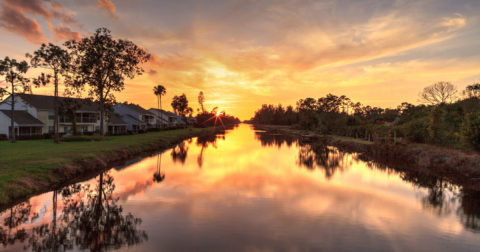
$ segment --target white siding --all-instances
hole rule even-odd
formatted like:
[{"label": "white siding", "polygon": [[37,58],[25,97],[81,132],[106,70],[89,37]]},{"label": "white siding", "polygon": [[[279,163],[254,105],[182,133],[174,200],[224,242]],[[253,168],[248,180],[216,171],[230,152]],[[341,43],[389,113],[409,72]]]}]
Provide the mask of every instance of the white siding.
[{"label": "white siding", "polygon": [[[16,101],[14,105],[14,110],[23,110],[21,111],[27,110],[27,112],[33,116],[38,119],[38,116],[37,109],[26,104],[23,100],[23,99],[17,96],[16,97],[15,99]],[[11,110],[11,105],[9,104],[1,103],[0,106],[0,110]],[[11,101],[11,96],[10,96],[4,101],[9,102]]]},{"label": "white siding", "polygon": [[[8,138],[9,136],[9,126],[11,126],[11,122],[10,118],[5,115],[4,113],[0,112],[0,134],[6,134]],[[14,125],[17,126],[17,124]]]}]

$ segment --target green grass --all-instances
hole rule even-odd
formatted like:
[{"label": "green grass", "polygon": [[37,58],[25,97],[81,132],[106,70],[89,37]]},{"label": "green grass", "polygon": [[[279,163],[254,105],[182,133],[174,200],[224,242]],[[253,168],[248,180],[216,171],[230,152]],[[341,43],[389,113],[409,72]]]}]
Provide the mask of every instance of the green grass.
[{"label": "green grass", "polygon": [[20,185],[29,181],[40,181],[50,184],[59,181],[52,181],[51,170],[62,167],[67,164],[86,159],[104,155],[120,150],[124,150],[130,148],[146,146],[161,140],[168,141],[187,134],[201,131],[206,129],[190,128],[185,129],[156,132],[152,132],[143,134],[119,136],[112,136],[106,137],[108,141],[92,142],[62,142],[59,144],[54,144],[52,139],[39,140],[19,141],[15,143],[11,143],[7,141],[0,141],[0,202],[6,202],[10,196],[16,197],[30,193],[27,189],[22,188]]},{"label": "green grass", "polygon": [[339,140],[349,142],[365,144],[373,144],[373,143],[360,138],[358,139],[356,139],[351,137],[341,136],[333,135],[329,135],[329,137],[331,137],[336,140]]}]

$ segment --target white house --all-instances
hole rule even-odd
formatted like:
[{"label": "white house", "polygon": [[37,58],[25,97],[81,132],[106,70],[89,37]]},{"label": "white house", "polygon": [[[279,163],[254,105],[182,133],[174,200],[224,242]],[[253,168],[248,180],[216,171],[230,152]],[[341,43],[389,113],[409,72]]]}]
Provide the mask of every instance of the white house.
[{"label": "white house", "polygon": [[113,106],[114,111],[123,117],[122,120],[128,124],[128,129],[133,131],[144,130],[150,128],[155,128],[157,123],[154,114],[147,110],[146,110],[139,106],[134,104],[120,103]]},{"label": "white house", "polygon": [[[53,133],[54,129],[54,96],[26,94],[18,94],[15,99],[14,110],[15,131],[17,135],[40,134],[45,133]],[[80,105],[79,109],[75,111],[76,119],[75,117],[77,132],[83,132],[100,131],[100,117],[99,106],[95,103],[93,103],[86,99],[68,98],[74,102]],[[9,138],[11,119],[11,104],[11,95],[4,102],[0,103],[0,110],[2,111],[0,117],[0,134],[6,134]],[[70,118],[66,117],[59,117],[59,133],[72,133],[72,122]],[[57,101],[61,102],[67,98],[63,97],[59,97]],[[107,129],[107,124],[105,123],[104,133]]]},{"label": "white house", "polygon": [[149,111],[154,114],[158,119],[162,119],[162,120],[166,125],[167,126],[178,126],[182,124],[178,121],[178,119],[179,117],[175,114],[171,112],[160,109],[150,108]]}]

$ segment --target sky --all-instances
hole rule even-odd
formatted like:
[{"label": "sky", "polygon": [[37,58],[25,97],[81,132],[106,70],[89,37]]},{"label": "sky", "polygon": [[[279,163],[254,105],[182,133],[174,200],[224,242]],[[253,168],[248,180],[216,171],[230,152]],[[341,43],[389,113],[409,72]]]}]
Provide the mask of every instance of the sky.
[{"label": "sky", "polygon": [[[262,104],[294,105],[300,99],[310,97],[318,99],[328,94],[345,95],[353,101],[368,105],[394,108],[403,102],[417,103],[419,93],[424,87],[440,81],[449,81],[462,90],[467,86],[480,81],[480,0],[323,0],[178,0],[0,0],[0,58],[8,57],[25,61],[25,53],[33,53],[43,43],[63,44],[65,40],[76,39],[92,35],[97,28],[107,27],[115,38],[129,40],[147,49],[153,56],[144,66],[145,74],[126,81],[125,91],[115,94],[117,101],[137,103],[147,109],[157,106],[157,100],[153,92],[153,86],[164,85],[168,92],[162,99],[163,109],[172,110],[170,104],[174,95],[186,94],[193,109],[198,108],[197,97],[200,90],[205,93],[207,110],[216,107],[242,119],[250,119]],[[52,85],[35,89],[32,93],[53,95]],[[31,68],[27,75],[35,78],[43,70]]]}]

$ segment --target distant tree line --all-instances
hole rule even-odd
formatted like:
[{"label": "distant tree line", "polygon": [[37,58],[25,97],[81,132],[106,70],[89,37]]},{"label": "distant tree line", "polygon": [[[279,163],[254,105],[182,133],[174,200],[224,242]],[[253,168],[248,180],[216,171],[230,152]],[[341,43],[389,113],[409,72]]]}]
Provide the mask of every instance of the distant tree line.
[{"label": "distant tree line", "polygon": [[255,114],[251,121],[255,124],[280,125],[290,125],[296,129],[313,131],[322,134],[331,134],[356,137],[364,137],[368,136],[382,138],[387,137],[391,138],[395,133],[397,137],[403,137],[410,142],[435,144],[453,147],[465,147],[480,151],[480,83],[467,86],[465,90],[459,93],[456,86],[447,82],[439,82],[425,88],[419,95],[420,106],[405,102],[394,108],[384,108],[374,107],[351,101],[348,97],[329,94],[318,99],[311,98],[301,99],[297,102],[295,108],[291,106],[284,107],[280,104],[276,106],[264,104]]}]

